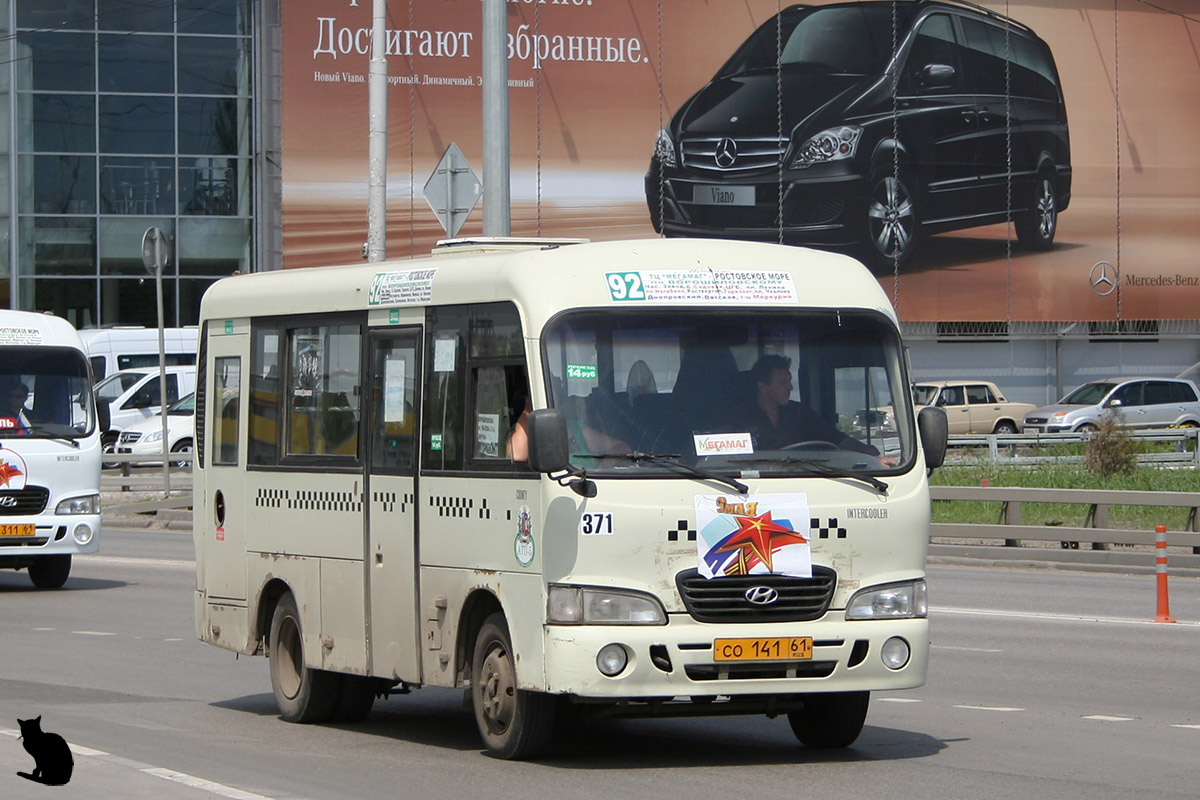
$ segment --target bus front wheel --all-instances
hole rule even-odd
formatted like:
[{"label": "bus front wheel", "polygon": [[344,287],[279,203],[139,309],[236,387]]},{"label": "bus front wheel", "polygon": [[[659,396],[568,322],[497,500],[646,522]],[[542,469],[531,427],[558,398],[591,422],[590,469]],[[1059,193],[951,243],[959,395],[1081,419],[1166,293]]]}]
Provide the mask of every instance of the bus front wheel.
[{"label": "bus front wheel", "polygon": [[520,759],[534,756],[548,743],[553,727],[555,708],[553,698],[546,694],[518,689],[515,662],[510,636],[503,615],[497,613],[488,617],[479,631],[472,659],[471,690],[475,719],[488,754],[502,759]]},{"label": "bus front wheel", "polygon": [[869,704],[869,691],[806,695],[804,709],[788,712],[788,720],[795,735],[806,746],[816,748],[838,748],[850,746],[858,737],[863,727]]},{"label": "bus front wheel", "polygon": [[272,688],[282,718],[288,722],[315,723],[330,719],[337,701],[339,685],[338,675],[306,666],[300,617],[294,597],[289,592],[280,598],[273,615],[269,635],[269,660]]},{"label": "bus front wheel", "polygon": [[28,568],[29,577],[34,586],[41,589],[57,589],[62,587],[68,579],[73,558],[69,555],[63,555],[43,556],[36,559]]}]

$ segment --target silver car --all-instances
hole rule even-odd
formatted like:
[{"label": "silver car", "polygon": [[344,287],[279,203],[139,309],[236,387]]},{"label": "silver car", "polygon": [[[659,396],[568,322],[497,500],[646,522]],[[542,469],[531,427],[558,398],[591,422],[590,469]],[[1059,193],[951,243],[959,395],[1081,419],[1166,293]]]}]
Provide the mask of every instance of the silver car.
[{"label": "silver car", "polygon": [[1188,380],[1159,378],[1112,378],[1107,380],[1085,383],[1068,394],[1056,404],[1037,408],[1026,414],[1022,428],[1024,433],[1054,433],[1096,429],[1103,417],[1116,413],[1122,427],[1136,428],[1191,427],[1200,426],[1200,392],[1195,384]]}]

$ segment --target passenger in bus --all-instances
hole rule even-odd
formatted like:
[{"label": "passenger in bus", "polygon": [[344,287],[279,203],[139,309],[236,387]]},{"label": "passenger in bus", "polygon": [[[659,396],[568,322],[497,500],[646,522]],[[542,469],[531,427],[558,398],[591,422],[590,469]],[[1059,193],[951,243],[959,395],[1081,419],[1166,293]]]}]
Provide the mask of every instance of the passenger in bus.
[{"label": "passenger in bus", "polygon": [[840,448],[878,456],[879,450],[843,433],[804,404],[790,401],[793,388],[790,358],[772,354],[760,358],[749,371],[755,387],[755,395],[751,401],[738,404],[733,411],[738,426],[742,426],[753,435],[757,450],[779,449],[790,445],[812,441],[830,442]]},{"label": "passenger in bus", "polygon": [[25,407],[29,394],[29,390],[20,380],[9,378],[0,385],[0,419],[14,419],[15,429],[27,431],[30,426],[29,421],[25,414]]},{"label": "passenger in bus", "polygon": [[506,445],[506,454],[508,458],[516,462],[524,462],[528,460],[528,419],[531,408],[531,402],[527,388],[524,393],[523,404],[523,409],[510,431]]}]

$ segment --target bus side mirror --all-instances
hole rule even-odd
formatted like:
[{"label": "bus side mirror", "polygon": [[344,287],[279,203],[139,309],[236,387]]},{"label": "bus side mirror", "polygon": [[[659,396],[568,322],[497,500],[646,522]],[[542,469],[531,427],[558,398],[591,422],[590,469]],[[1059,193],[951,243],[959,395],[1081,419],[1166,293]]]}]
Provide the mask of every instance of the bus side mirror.
[{"label": "bus side mirror", "polygon": [[111,426],[111,409],[108,401],[96,398],[95,403],[99,430],[103,433],[109,430]]},{"label": "bus side mirror", "polygon": [[530,412],[528,419],[529,465],[535,472],[548,473],[568,470],[570,466],[569,449],[566,419],[564,413],[558,409],[538,409]]},{"label": "bus side mirror", "polygon": [[528,419],[529,466],[538,473],[564,472],[564,475],[552,476],[557,482],[568,487],[582,498],[596,497],[597,489],[595,482],[587,478],[585,471],[571,465],[566,418],[560,409],[541,409],[530,412]]},{"label": "bus side mirror", "polygon": [[925,456],[926,464],[930,470],[939,467],[944,463],[948,442],[948,420],[944,410],[936,407],[925,407],[919,412],[917,421],[921,441]]}]

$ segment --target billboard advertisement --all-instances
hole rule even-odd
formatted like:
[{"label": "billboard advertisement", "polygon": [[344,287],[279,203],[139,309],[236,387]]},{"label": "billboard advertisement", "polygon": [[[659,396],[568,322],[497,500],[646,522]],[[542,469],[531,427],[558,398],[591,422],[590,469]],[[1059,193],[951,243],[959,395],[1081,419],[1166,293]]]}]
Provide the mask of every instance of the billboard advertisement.
[{"label": "billboard advertisement", "polygon": [[[774,0],[510,0],[507,5],[512,235],[622,239],[661,235],[745,238],[833,248],[857,255],[875,271],[905,322],[1086,321],[1195,318],[1200,294],[1200,148],[1200,18],[1184,0],[1037,0],[980,4],[877,1],[788,6]],[[315,0],[281,5],[284,268],[358,261],[366,237],[371,0]],[[426,197],[426,183],[452,145],[486,183],[482,141],[482,3],[478,0],[391,0],[388,4],[388,256],[423,255],[445,234]],[[478,235],[483,227],[478,207],[458,235]]]}]

